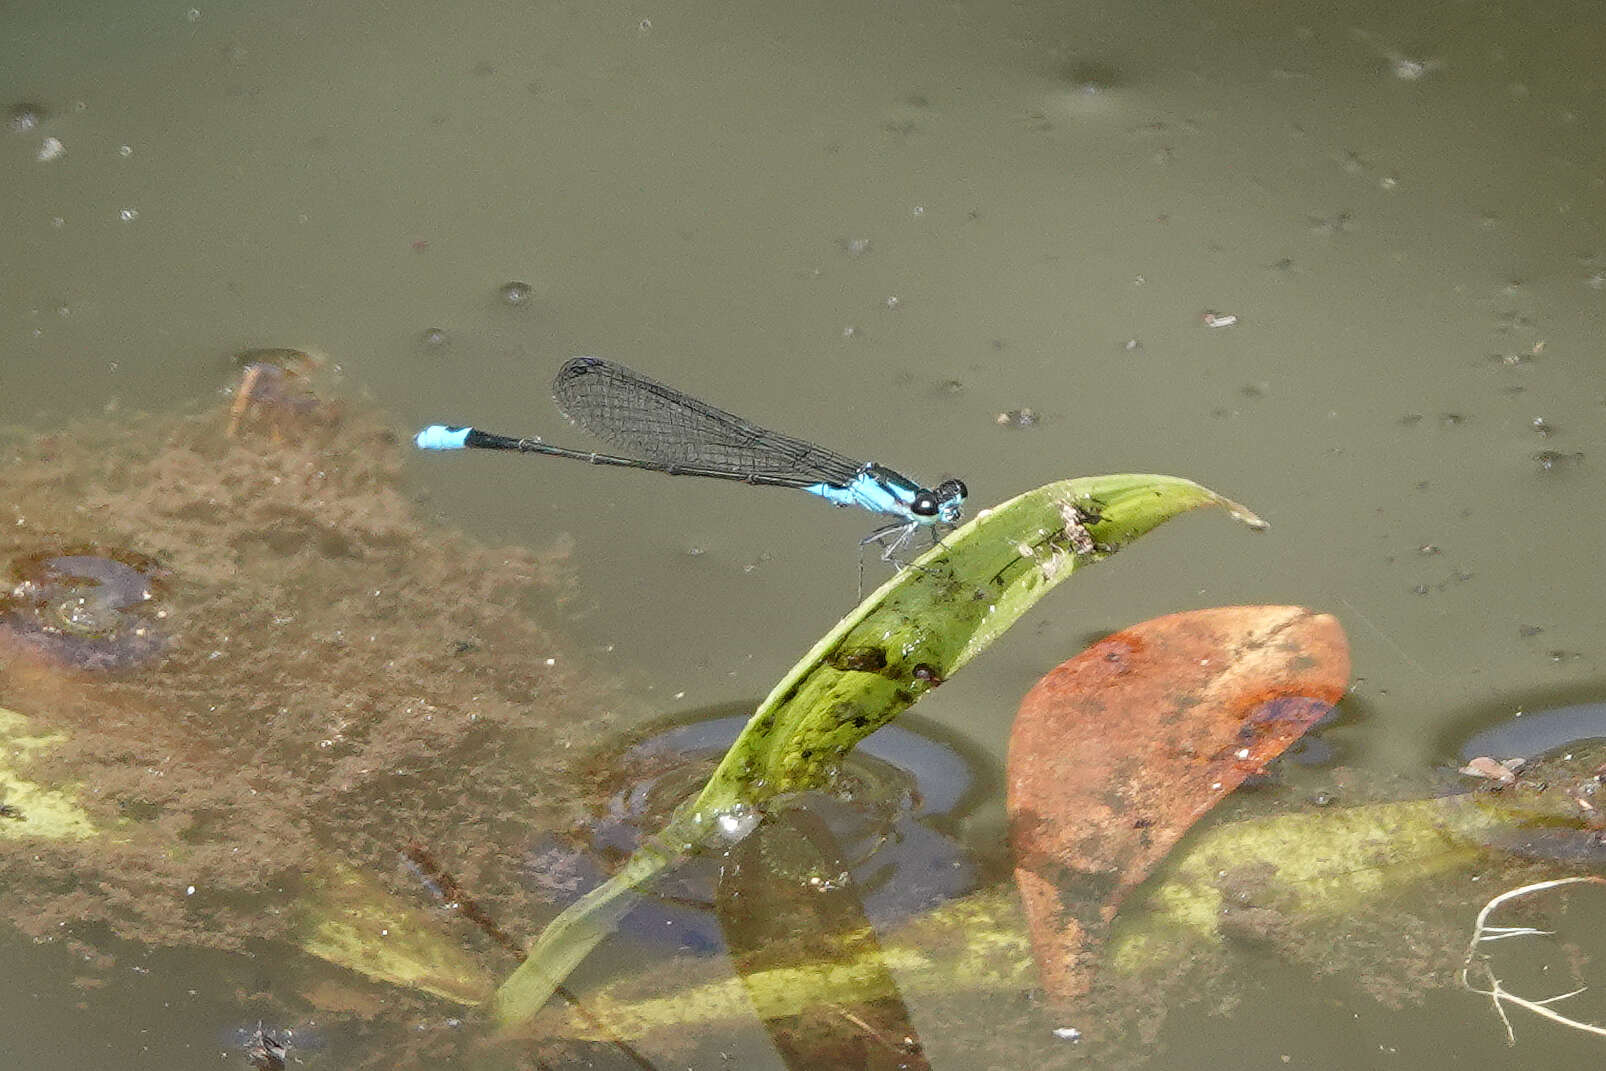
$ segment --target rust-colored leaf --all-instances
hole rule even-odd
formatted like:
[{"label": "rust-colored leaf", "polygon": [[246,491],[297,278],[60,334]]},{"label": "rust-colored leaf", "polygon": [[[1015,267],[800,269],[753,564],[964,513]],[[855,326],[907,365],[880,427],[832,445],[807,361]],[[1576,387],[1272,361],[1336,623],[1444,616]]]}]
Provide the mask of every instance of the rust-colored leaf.
[{"label": "rust-colored leaf", "polygon": [[1346,639],[1336,618],[1297,607],[1254,606],[1207,609],[1158,618],[1107,637],[1046,675],[1025,698],[1013,726],[1008,759],[1008,803],[1018,886],[1028,915],[1032,945],[1046,992],[1061,1002],[1087,992],[1102,937],[1124,894],[1146,877],[1194,822],[1243,781],[1274,758],[1331,709],[1345,689],[1350,671]]}]

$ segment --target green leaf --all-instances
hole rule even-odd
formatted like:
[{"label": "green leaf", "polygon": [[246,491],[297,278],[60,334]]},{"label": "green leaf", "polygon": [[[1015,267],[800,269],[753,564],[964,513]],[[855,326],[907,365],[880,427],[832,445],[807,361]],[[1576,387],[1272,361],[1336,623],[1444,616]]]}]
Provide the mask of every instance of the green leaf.
[{"label": "green leaf", "polygon": [[853,747],[981,653],[1034,604],[1081,566],[1103,559],[1173,516],[1201,506],[1218,505],[1254,529],[1267,527],[1253,512],[1195,483],[1177,477],[1127,474],[1064,480],[1030,491],[978,516],[884,584],[817,643],[764,700],[699,795],[678,811],[665,830],[631,857],[620,872],[554,918],[492,1000],[494,1016],[506,1027],[537,1012],[573,969],[634,905],[634,889],[689,852],[744,834],[766,799],[824,784],[833,768]]}]

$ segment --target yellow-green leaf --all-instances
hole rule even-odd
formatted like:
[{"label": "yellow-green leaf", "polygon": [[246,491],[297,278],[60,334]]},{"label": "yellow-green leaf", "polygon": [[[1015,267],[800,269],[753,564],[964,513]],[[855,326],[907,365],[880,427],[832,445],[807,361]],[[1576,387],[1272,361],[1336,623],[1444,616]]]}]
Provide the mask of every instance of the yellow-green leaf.
[{"label": "yellow-green leaf", "polygon": [[498,1021],[507,1026],[535,1014],[573,969],[633,906],[633,890],[686,853],[746,832],[763,802],[778,794],[820,786],[842,755],[980,654],[1042,597],[1083,565],[1103,559],[1171,517],[1200,506],[1219,505],[1254,529],[1266,524],[1243,507],[1191,481],[1170,476],[1126,474],[1072,479],[1045,485],[981,514],[885,583],[816,644],[767,696],[699,795],[678,811],[667,828],[632,857],[618,874],[558,915],[538,938],[525,961],[496,992],[492,1008]]}]

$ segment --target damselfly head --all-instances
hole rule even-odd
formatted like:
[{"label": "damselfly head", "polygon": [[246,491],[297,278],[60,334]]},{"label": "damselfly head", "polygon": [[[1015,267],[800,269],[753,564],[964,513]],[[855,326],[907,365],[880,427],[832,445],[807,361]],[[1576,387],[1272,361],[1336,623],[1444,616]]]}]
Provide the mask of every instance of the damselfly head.
[{"label": "damselfly head", "polygon": [[935,490],[921,488],[915,495],[907,508],[915,518],[932,519],[926,523],[953,524],[959,519],[967,493],[964,483],[956,478],[942,482]]},{"label": "damselfly head", "polygon": [[960,479],[950,479],[942,482],[934,491],[937,505],[936,514],[940,523],[953,524],[959,520],[968,491],[966,485]]}]

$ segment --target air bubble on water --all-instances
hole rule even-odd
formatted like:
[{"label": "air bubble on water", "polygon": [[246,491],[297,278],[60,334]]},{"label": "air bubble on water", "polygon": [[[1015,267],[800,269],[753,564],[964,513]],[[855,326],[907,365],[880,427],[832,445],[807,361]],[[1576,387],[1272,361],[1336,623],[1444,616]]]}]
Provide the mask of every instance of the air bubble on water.
[{"label": "air bubble on water", "polygon": [[533,289],[530,284],[522,281],[510,281],[502,286],[498,292],[500,300],[507,305],[518,306],[526,304],[533,295]]},{"label": "air bubble on water", "polygon": [[757,827],[761,817],[758,811],[745,805],[737,804],[719,813],[715,820],[721,836],[728,841],[734,843],[743,839]]},{"label": "air bubble on water", "polygon": [[1421,79],[1430,70],[1427,63],[1407,57],[1398,55],[1390,58],[1391,70],[1395,77],[1403,80],[1412,81]]}]

